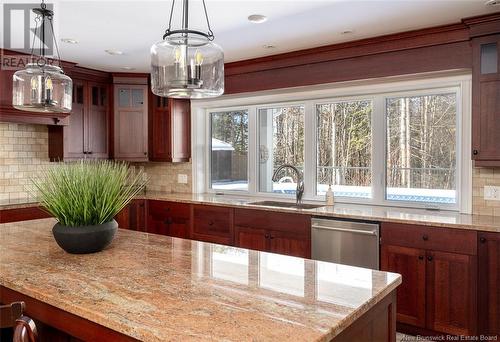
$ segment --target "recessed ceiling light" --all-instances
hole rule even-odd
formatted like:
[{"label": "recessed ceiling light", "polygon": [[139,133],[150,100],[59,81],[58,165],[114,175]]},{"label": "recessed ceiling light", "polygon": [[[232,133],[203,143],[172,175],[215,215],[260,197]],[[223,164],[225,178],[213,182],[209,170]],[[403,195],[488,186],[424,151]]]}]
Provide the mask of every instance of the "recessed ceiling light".
[{"label": "recessed ceiling light", "polygon": [[272,49],[276,48],[276,46],[272,44],[267,44],[263,45],[263,48],[268,49]]},{"label": "recessed ceiling light", "polygon": [[257,14],[253,14],[249,16],[248,15],[248,20],[253,23],[262,23],[266,21],[267,21],[267,17],[265,15]]},{"label": "recessed ceiling light", "polygon": [[70,44],[78,44],[78,40],[71,38],[61,38],[61,42],[67,43]]},{"label": "recessed ceiling light", "polygon": [[500,0],[489,0],[485,2],[485,5],[489,6],[493,6],[498,5],[500,4]]},{"label": "recessed ceiling light", "polygon": [[134,67],[126,66],[125,67],[121,67],[122,70],[126,70],[130,71],[131,70],[135,70],[135,68]]},{"label": "recessed ceiling light", "polygon": [[105,52],[111,55],[122,55],[124,54],[123,51],[111,49],[106,49]]},{"label": "recessed ceiling light", "polygon": [[340,32],[340,33],[344,35],[347,34],[352,34],[354,31],[351,29],[345,29]]}]

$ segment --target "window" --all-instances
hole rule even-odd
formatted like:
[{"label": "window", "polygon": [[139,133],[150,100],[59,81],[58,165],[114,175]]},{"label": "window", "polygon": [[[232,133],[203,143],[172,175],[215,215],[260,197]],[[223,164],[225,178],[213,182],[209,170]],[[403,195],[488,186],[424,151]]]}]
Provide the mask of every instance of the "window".
[{"label": "window", "polygon": [[212,189],[235,190],[248,190],[248,110],[237,110],[235,111],[217,112],[211,113],[210,118],[211,131],[210,150],[210,156],[211,168],[210,177]]},{"label": "window", "polygon": [[371,126],[372,102],[367,100],[358,101],[340,102],[316,105],[317,121],[317,185],[316,190],[318,195],[324,195],[331,184],[335,196],[372,198],[371,141],[372,143]]},{"label": "window", "polygon": [[[280,165],[290,164],[302,173],[304,180],[304,200],[323,200],[328,187],[332,186],[336,202],[369,204],[469,211],[470,199],[460,194],[471,192],[471,164],[469,154],[471,76],[454,76],[443,78],[354,86],[350,88],[297,91],[291,90],[282,94],[257,95],[239,99],[235,97],[218,100],[217,104],[236,105],[232,107],[209,109],[214,102],[200,103],[197,122],[208,122],[204,128],[210,138],[206,143],[209,162],[198,166],[209,174],[198,189],[229,193],[234,192],[294,199],[298,179],[291,168],[282,169],[273,180],[273,176]],[[249,105],[240,105],[244,101],[251,101]]]},{"label": "window", "polygon": [[406,97],[386,98],[387,128],[387,164],[386,199],[393,201],[411,201],[433,203],[456,203],[456,93],[442,94]]},{"label": "window", "polygon": [[259,109],[258,119],[259,125],[259,190],[262,192],[269,192],[295,194],[296,190],[296,175],[288,168],[283,170],[277,175],[278,179],[273,183],[272,176],[279,166],[286,164],[294,166],[303,172],[304,160],[304,106],[299,105],[293,106],[266,108]]}]

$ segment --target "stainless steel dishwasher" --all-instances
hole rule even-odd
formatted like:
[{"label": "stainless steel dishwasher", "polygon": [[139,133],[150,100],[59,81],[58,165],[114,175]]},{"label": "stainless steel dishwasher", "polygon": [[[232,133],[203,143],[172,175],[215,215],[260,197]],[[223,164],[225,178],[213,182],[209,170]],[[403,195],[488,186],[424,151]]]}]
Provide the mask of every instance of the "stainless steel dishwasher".
[{"label": "stainless steel dishwasher", "polygon": [[331,262],[374,269],[379,269],[379,224],[354,221],[317,218],[312,218],[312,259]]}]

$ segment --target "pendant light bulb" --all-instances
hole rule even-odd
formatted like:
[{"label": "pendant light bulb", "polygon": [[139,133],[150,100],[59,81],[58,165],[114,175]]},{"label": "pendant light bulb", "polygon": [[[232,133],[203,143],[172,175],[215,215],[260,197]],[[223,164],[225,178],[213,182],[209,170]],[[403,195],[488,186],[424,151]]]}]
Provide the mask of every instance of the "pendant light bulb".
[{"label": "pendant light bulb", "polygon": [[49,77],[47,77],[45,81],[45,85],[46,89],[52,91],[53,89],[53,83],[51,78]]},{"label": "pendant light bulb", "polygon": [[195,56],[195,61],[197,66],[198,64],[198,66],[202,65],[203,61],[203,56],[201,52],[200,51],[196,51]]}]

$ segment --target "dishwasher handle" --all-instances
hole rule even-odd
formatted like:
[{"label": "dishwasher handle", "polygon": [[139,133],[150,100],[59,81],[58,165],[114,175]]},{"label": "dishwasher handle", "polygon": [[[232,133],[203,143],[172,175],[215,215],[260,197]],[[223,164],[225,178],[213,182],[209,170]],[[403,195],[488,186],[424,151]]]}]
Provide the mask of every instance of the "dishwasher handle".
[{"label": "dishwasher handle", "polygon": [[331,227],[320,225],[314,225],[310,226],[314,229],[327,230],[345,232],[353,233],[366,235],[377,236],[378,234],[377,230],[370,230],[372,231],[365,230],[361,230],[345,228],[335,227]]}]

